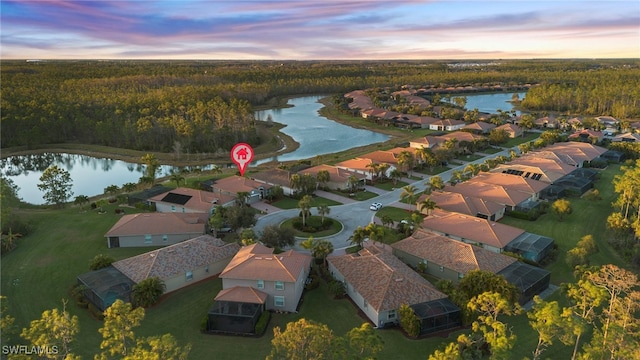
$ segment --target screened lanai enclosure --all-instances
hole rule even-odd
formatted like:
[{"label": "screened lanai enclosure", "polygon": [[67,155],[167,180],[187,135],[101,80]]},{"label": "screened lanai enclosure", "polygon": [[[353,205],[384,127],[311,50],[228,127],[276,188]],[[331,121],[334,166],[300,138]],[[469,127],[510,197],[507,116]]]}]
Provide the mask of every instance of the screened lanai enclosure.
[{"label": "screened lanai enclosure", "polygon": [[410,306],[414,311],[416,315],[420,320],[420,335],[423,335],[437,332],[450,330],[461,326],[462,322],[460,308],[446,298],[437,300],[413,305]]},{"label": "screened lanai enclosure", "polygon": [[249,334],[254,334],[256,324],[264,311],[267,294],[255,289],[240,287],[231,288],[223,290],[216,296],[214,304],[208,313],[206,331],[214,333]]},{"label": "screened lanai enclosure", "polygon": [[83,287],[83,293],[84,297],[101,311],[105,310],[110,306],[118,299],[127,302],[131,302],[131,293],[132,289],[135,284],[132,280],[112,266],[104,268],[80,275],[77,278],[78,283]]},{"label": "screened lanai enclosure", "polygon": [[527,232],[523,233],[510,242],[505,246],[504,250],[507,251],[519,254],[526,259],[534,262],[539,263],[548,256],[549,256],[554,246],[554,240],[548,237]]},{"label": "screened lanai enclosure", "polygon": [[517,287],[520,291],[519,303],[522,305],[533,299],[534,296],[540,293],[548,288],[550,283],[550,272],[544,269],[517,261],[508,266],[497,274],[504,276],[507,281]]}]

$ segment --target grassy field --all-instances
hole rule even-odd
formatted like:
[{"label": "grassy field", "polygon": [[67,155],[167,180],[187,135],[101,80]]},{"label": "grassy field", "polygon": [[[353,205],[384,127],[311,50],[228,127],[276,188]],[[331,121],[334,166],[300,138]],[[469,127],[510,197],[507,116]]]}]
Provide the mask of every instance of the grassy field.
[{"label": "grassy field", "polygon": [[[284,197],[279,200],[270,204],[281,209],[293,209],[298,208],[298,204],[300,200],[289,197]],[[312,209],[314,209],[320,205],[329,205],[327,206],[342,205],[339,202],[332,200],[320,197],[313,197],[311,204]]]},{"label": "grassy field", "polygon": [[[19,241],[17,249],[1,258],[2,294],[8,298],[9,313],[16,318],[18,332],[32,320],[38,319],[44,310],[62,307],[62,299],[69,299],[68,290],[76,281],[76,276],[88,271],[89,260],[101,253],[121,259],[147,251],[151,248],[107,249],[104,235],[119,218],[114,212],[114,206],[108,205],[106,214],[100,215],[91,210],[83,212],[71,207],[62,210],[44,209],[20,210],[22,216],[33,225],[33,232]],[[149,309],[141,326],[134,331],[139,337],[172,333],[181,344],[192,343],[193,347],[190,358],[197,359],[211,358],[222,359],[262,359],[269,353],[273,326],[283,326],[302,317],[326,323],[337,335],[343,336],[349,329],[360,325],[364,320],[349,300],[334,300],[328,297],[325,283],[306,294],[298,314],[275,314],[265,335],[259,338],[216,336],[201,334],[199,330],[200,322],[212,304],[213,298],[221,288],[221,280],[212,279],[169,294],[157,305]],[[534,222],[505,218],[503,223],[521,227],[529,231],[554,238],[559,248],[557,260],[546,268],[552,272],[552,284],[574,281],[570,270],[564,261],[564,254],[584,235],[592,233],[601,250],[590,258],[592,265],[611,263],[624,266],[622,259],[606,243],[605,220],[610,211],[610,203],[614,196],[611,180],[614,174],[619,172],[619,166],[611,166],[596,183],[603,200],[593,202],[572,197],[573,213],[560,223],[553,214],[544,215]],[[457,332],[445,339],[436,337],[410,341],[397,330],[380,330],[385,346],[378,359],[424,359],[437,348],[456,338]],[[98,351],[101,338],[97,330],[103,325],[90,316],[87,311],[70,302],[67,307],[70,313],[79,317],[80,333],[73,346],[74,352],[89,360]],[[526,356],[530,357],[538,336],[530,327],[525,314],[506,319],[518,337],[512,358],[521,359]],[[571,349],[555,344],[544,355],[556,358],[568,358]],[[394,219],[401,220],[407,212],[400,209],[382,208],[377,215],[388,212]],[[9,344],[21,341],[16,334]],[[557,292],[551,300],[563,300]],[[130,214],[137,210],[127,209]]]}]

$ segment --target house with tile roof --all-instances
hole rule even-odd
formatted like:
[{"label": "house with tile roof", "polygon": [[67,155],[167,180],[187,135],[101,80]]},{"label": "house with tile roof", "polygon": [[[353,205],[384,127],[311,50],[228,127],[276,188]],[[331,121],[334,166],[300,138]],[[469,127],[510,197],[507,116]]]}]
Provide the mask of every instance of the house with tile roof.
[{"label": "house with tile roof", "polygon": [[248,197],[244,200],[248,205],[264,199],[269,196],[272,186],[268,184],[250,179],[250,178],[235,175],[217,180],[211,185],[213,195],[214,194],[218,194],[232,196],[236,198],[239,193],[247,193]]},{"label": "house with tile roof", "polygon": [[410,147],[418,149],[422,147],[432,149],[434,149],[442,145],[446,140],[446,139],[439,136],[426,135],[426,136],[419,138],[410,140],[409,143]]},{"label": "house with tile roof", "polygon": [[496,274],[518,260],[515,258],[490,251],[477,246],[459,241],[419,228],[413,235],[391,245],[394,254],[401,260],[412,267],[424,269],[424,272],[438,278],[457,282],[469,272],[475,270],[487,271]]},{"label": "house with tile roof", "polygon": [[275,168],[269,169],[253,174],[252,175],[251,179],[261,183],[267,184],[271,186],[279,186],[282,188],[285,195],[291,195],[295,192],[291,187],[290,179],[292,174],[290,171],[282,169]]},{"label": "house with tile roof", "polygon": [[215,206],[220,205],[225,205],[234,200],[231,196],[223,196],[206,191],[180,187],[149,198],[149,202],[155,204],[156,211],[168,213],[170,212],[187,213],[206,213],[210,214]]},{"label": "house with tile roof", "polygon": [[463,121],[452,119],[441,119],[438,121],[434,122],[429,125],[429,129],[439,131],[453,131],[461,129],[467,124]]},{"label": "house with tile roof", "polygon": [[377,328],[392,326],[398,323],[398,311],[401,305],[405,304],[411,306],[416,314],[421,320],[421,334],[447,330],[460,326],[461,322],[460,309],[430,283],[389,252],[381,250],[374,245],[369,245],[358,253],[339,256],[331,256],[327,259],[329,266],[329,271],[336,280],[344,283],[347,294],[358,307]]},{"label": "house with tile roof", "polygon": [[459,213],[445,211],[440,209],[435,209],[422,222],[421,227],[426,230],[456,240],[475,245],[497,253],[504,251],[516,253],[531,261],[539,262],[550,254],[554,243],[553,239],[535,234],[526,232],[519,228]]},{"label": "house with tile roof", "polygon": [[[230,289],[236,287],[254,288],[267,295],[264,305],[265,309],[278,311],[295,312],[298,306],[311,265],[311,256],[294,250],[290,250],[279,254],[274,254],[273,249],[257,243],[249,246],[242,247],[231,261],[225,268],[219,276],[222,280],[222,290]],[[251,303],[256,300],[247,298],[244,302]]]},{"label": "house with tile roof", "polygon": [[519,126],[515,124],[507,123],[496,127],[496,130],[504,130],[508,133],[510,138],[515,138],[519,136],[523,136],[524,134],[524,129]]},{"label": "house with tile roof", "polygon": [[597,131],[589,129],[581,129],[583,130],[578,130],[568,136],[569,141],[570,140],[594,143],[598,143],[603,140],[605,135],[602,131]]},{"label": "house with tile roof", "polygon": [[[367,176],[361,173],[349,170],[336,166],[322,164],[322,165],[315,166],[298,172],[299,175],[308,174],[313,175],[315,178],[320,171],[328,171],[330,179],[326,185],[329,189],[341,190],[345,189],[349,189],[350,177],[355,177],[362,186],[364,186],[367,178]],[[317,185],[321,186],[323,185],[319,184]]]},{"label": "house with tile roof", "polygon": [[522,229],[476,217],[459,213],[445,211],[440,209],[434,209],[429,216],[426,217],[421,224],[422,228],[450,238],[468,243],[477,245],[488,250],[499,253],[511,242],[526,232]]},{"label": "house with tile roof", "polygon": [[544,157],[556,157],[567,164],[578,167],[583,167],[585,164],[602,156],[608,149],[588,143],[578,142],[559,142],[547,146],[539,151],[533,152],[532,155]]},{"label": "house with tile roof", "polygon": [[[434,191],[429,195],[423,194],[417,201],[418,205],[427,198],[435,202],[437,207],[446,211],[461,213],[493,221],[497,221],[504,217],[506,207],[495,202],[472,196],[466,196],[459,193],[443,191]],[[421,212],[426,215],[428,210],[425,209]]]},{"label": "house with tile roof", "polygon": [[507,163],[499,165],[489,172],[512,174],[544,182],[548,184],[552,184],[556,181],[574,172],[576,168],[561,161],[557,158],[547,158],[536,156],[535,153],[529,153],[514,159]]},{"label": "house with tile roof", "polygon": [[468,131],[472,132],[473,133],[481,135],[482,134],[489,134],[489,133],[492,129],[496,128],[496,124],[489,123],[482,121],[477,121],[464,126],[461,130]]},{"label": "house with tile roof", "polygon": [[237,243],[226,243],[221,240],[209,235],[203,235],[186,241],[114,262],[113,266],[136,283],[151,277],[157,277],[165,282],[166,294],[202,280],[210,278],[220,273],[237,253],[241,249]]},{"label": "house with tile roof", "polygon": [[534,120],[534,123],[536,127],[541,128],[557,128],[559,124],[557,118],[553,117],[546,116],[544,117],[538,118]]},{"label": "house with tile roof", "polygon": [[108,248],[127,247],[162,246],[172,245],[179,242],[197,237],[206,233],[206,228],[209,214],[203,213],[138,213],[124,215],[115,223],[105,235]]},{"label": "house with tile roof", "polygon": [[449,280],[455,283],[472,271],[484,271],[503,276],[507,281],[517,287],[520,292],[519,303],[523,304],[529,301],[536,295],[548,288],[550,281],[550,273],[544,269],[518,261],[512,257],[492,252],[473,245],[464,243],[423,230],[418,230],[411,236],[392,245],[394,255],[412,267],[423,269],[425,273],[429,274],[437,278]]},{"label": "house with tile roof", "polygon": [[[372,181],[373,179],[373,175],[371,171],[371,165],[378,163],[370,158],[364,158],[358,157],[353,159],[345,160],[334,165],[339,168],[340,168],[356,173],[360,174],[365,176],[367,180]],[[390,167],[387,171],[386,175],[389,176],[391,171],[396,167]]]},{"label": "house with tile roof", "polygon": [[640,142],[640,134],[636,133],[624,133],[622,134],[616,135],[612,140],[612,142]]},{"label": "house with tile roof", "polygon": [[537,180],[529,179],[504,173],[482,173],[464,182],[454,185],[456,186],[448,185],[443,189],[445,191],[458,193],[470,197],[477,197],[506,206],[507,210],[516,210],[517,207],[526,208],[530,207],[538,201],[541,193],[549,184]]}]

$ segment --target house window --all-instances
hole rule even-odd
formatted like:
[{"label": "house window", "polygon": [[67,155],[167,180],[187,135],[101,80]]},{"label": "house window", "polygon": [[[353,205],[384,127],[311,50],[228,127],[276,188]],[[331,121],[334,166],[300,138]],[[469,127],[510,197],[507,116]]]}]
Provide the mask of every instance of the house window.
[{"label": "house window", "polygon": [[167,242],[168,240],[168,235],[164,234],[166,235],[162,235],[162,238],[163,242]]},{"label": "house window", "polygon": [[440,272],[443,272],[444,271],[444,267],[442,266],[439,267]]},{"label": "house window", "polygon": [[462,273],[458,273],[458,279],[462,279],[464,276],[464,274]]},{"label": "house window", "polygon": [[285,305],[285,297],[283,296],[274,296],[274,306],[277,307],[284,307]]},{"label": "house window", "polygon": [[192,271],[188,271],[187,273],[186,271],[186,281],[191,281],[193,279],[193,275]]},{"label": "house window", "polygon": [[209,266],[208,264],[205,268],[205,272],[208,273],[209,271]]},{"label": "house window", "polygon": [[260,289],[264,289],[264,280],[257,280],[257,288]]},{"label": "house window", "polygon": [[281,281],[276,281],[275,284],[275,289],[278,290],[284,290],[284,283]]},{"label": "house window", "polygon": [[152,235],[150,234],[145,234],[144,242],[145,244],[149,244],[152,243]]},{"label": "house window", "polygon": [[394,310],[389,310],[388,315],[388,319],[391,320],[396,318],[396,311]]},{"label": "house window", "polygon": [[171,205],[171,211],[174,212],[176,211],[176,209],[175,205]]}]

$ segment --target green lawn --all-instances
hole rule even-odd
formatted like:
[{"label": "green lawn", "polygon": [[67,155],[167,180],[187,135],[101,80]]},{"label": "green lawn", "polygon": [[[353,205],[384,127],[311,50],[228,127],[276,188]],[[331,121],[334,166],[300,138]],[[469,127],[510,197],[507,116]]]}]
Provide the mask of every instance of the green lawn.
[{"label": "green lawn", "polygon": [[492,147],[479,151],[480,153],[489,154],[494,154],[503,151],[503,150],[504,149],[495,147]]},{"label": "green lawn", "polygon": [[473,161],[478,160],[484,157],[484,156],[476,154],[470,154],[468,155],[458,155],[456,158],[456,159],[468,162],[472,162]]},{"label": "green lawn", "polygon": [[366,201],[378,196],[376,193],[368,191],[359,191],[355,192],[353,197],[351,197],[349,193],[346,193],[334,190],[327,190],[330,192],[334,194],[342,196],[346,198],[353,199],[360,201]]},{"label": "green lawn", "polygon": [[[298,204],[300,200],[285,196],[281,199],[270,204],[281,209],[293,209],[298,208]],[[329,205],[327,206],[341,205],[342,203],[328,199],[320,197],[314,197],[311,204],[312,208],[314,208],[320,205]]]},{"label": "green lawn", "polygon": [[450,170],[450,168],[446,166],[436,166],[438,167],[434,167],[432,171],[430,168],[427,168],[416,170],[416,172],[429,175],[436,175],[446,171]]},{"label": "green lawn", "polygon": [[506,143],[501,145],[502,146],[508,148],[510,148],[526,142],[529,142],[536,139],[540,136],[540,133],[534,132],[530,132],[523,137],[510,138]]},{"label": "green lawn", "polygon": [[620,172],[620,165],[611,165],[607,170],[601,173],[601,178],[597,181],[596,186],[600,193],[602,199],[597,201],[591,201],[579,198],[569,198],[573,211],[561,223],[552,212],[543,215],[535,221],[530,221],[506,217],[501,220],[502,223],[518,227],[533,233],[544,235],[553,238],[558,247],[557,260],[546,267],[552,273],[552,283],[558,284],[564,282],[574,281],[572,271],[565,261],[566,252],[575,246],[578,240],[585,235],[591,234],[598,244],[599,252],[589,257],[591,265],[613,264],[625,267],[624,262],[607,242],[608,233],[606,227],[606,220],[612,209],[610,204],[617,196],[613,190],[612,180],[614,175]]},{"label": "green lawn", "polygon": [[407,210],[395,207],[390,206],[386,206],[378,210],[376,214],[377,217],[380,218],[384,216],[388,216],[392,219],[397,222],[403,220],[411,218],[411,213]]},{"label": "green lawn", "polygon": [[393,181],[387,181],[385,182],[375,182],[374,187],[388,191],[391,191],[395,189],[401,188],[409,184],[406,183],[401,181],[397,181],[394,185]]}]

